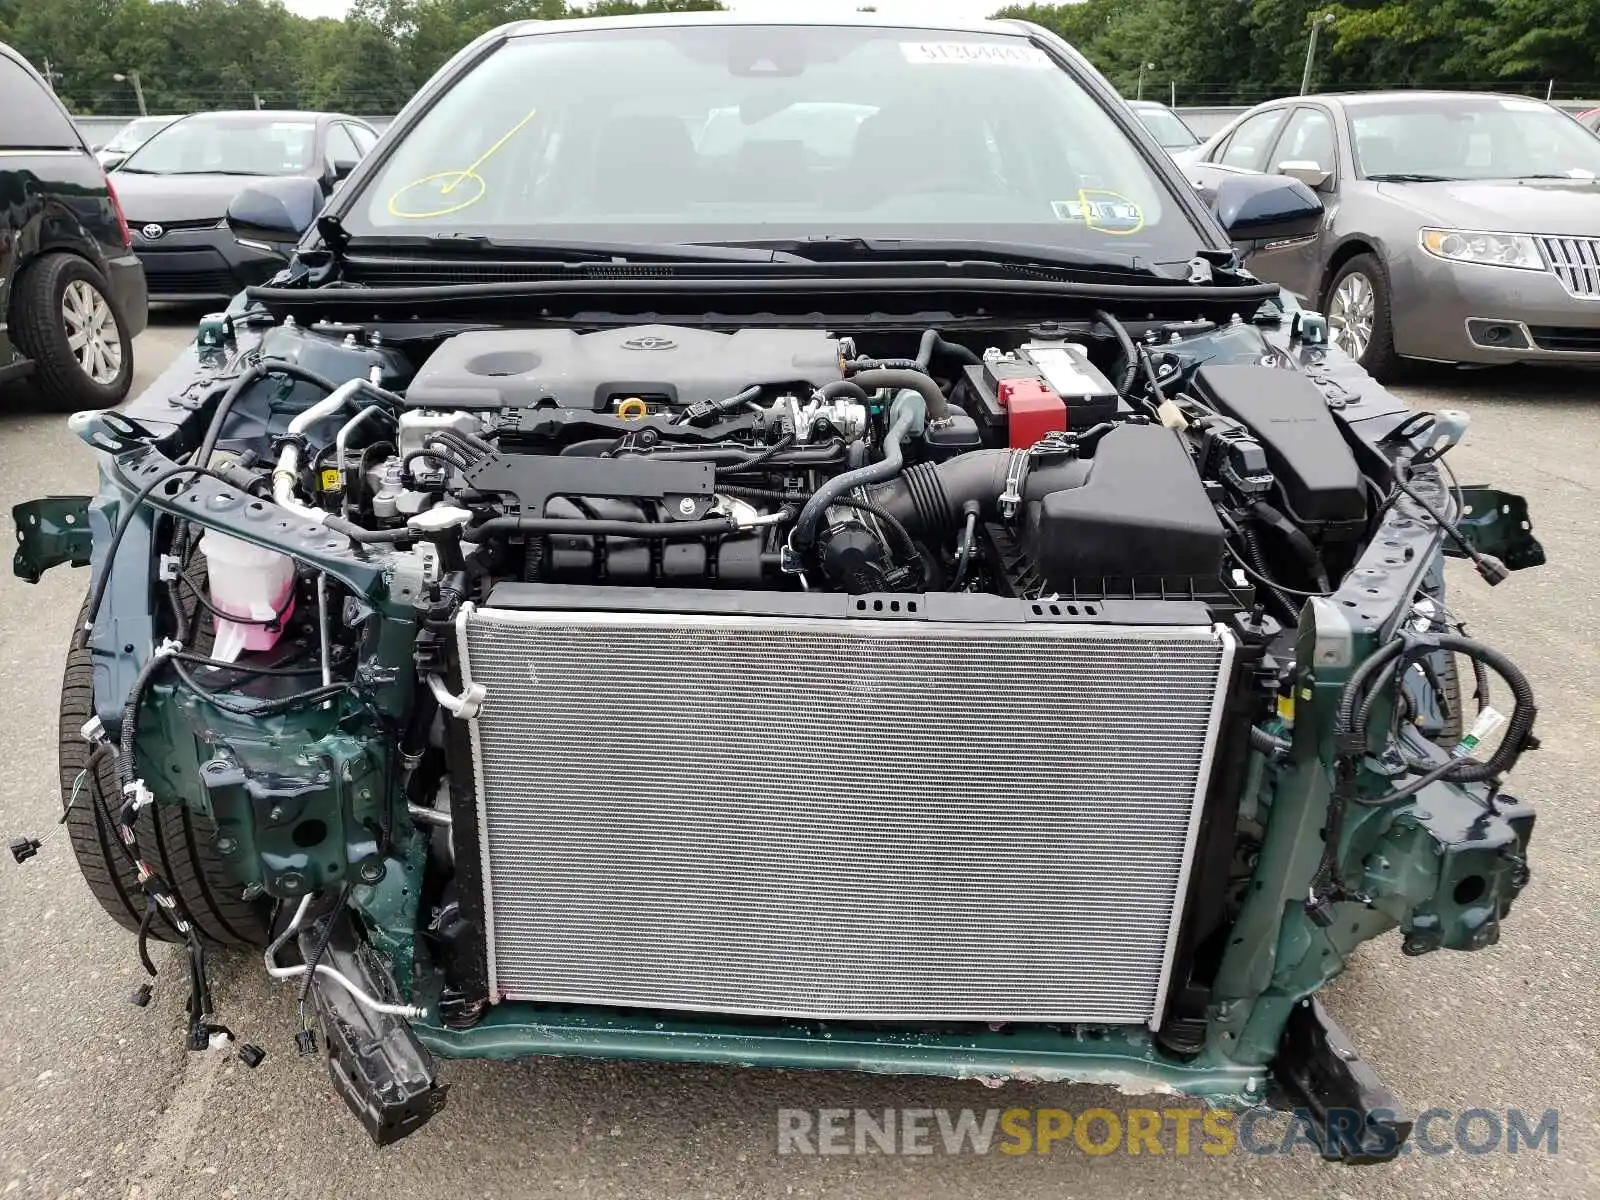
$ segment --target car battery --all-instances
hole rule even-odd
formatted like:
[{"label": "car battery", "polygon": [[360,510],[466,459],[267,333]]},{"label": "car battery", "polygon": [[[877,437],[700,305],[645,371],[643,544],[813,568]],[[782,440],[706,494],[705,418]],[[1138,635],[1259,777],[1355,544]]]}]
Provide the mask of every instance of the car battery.
[{"label": "car battery", "polygon": [[993,438],[1018,449],[1030,447],[1052,432],[1082,430],[1115,418],[1118,408],[1117,391],[1091,362],[1085,347],[1064,341],[1032,341],[1007,354],[994,349],[985,354],[982,364],[966,367],[967,382],[980,410],[974,414],[989,430]]}]

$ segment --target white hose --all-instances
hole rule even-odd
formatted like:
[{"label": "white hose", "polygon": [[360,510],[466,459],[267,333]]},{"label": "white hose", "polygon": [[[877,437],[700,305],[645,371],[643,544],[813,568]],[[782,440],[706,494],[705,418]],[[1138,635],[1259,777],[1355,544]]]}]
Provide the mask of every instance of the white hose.
[{"label": "white hose", "polygon": [[[421,1019],[427,1016],[427,1008],[408,1005],[383,1002],[371,996],[341,972],[325,964],[317,963],[317,973],[339,984],[360,1004],[375,1012],[407,1019]],[[302,900],[288,926],[266,949],[264,959],[267,972],[273,979],[286,980],[304,976],[309,968],[304,964],[288,967],[278,965],[275,960],[276,953],[300,928],[313,897],[308,893]]]}]

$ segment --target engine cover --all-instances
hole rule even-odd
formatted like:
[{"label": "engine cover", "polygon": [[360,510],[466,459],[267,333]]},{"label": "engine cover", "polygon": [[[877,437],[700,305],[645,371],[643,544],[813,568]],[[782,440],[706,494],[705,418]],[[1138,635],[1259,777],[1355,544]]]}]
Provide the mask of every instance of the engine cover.
[{"label": "engine cover", "polygon": [[841,377],[839,341],[815,330],[742,329],[730,334],[674,326],[650,325],[583,334],[568,329],[479,331],[460,334],[446,341],[425,363],[406,392],[409,405],[427,408],[524,408],[542,405],[610,412],[621,400],[638,397],[653,408],[684,406],[698,401],[724,399],[756,384],[805,392]]}]

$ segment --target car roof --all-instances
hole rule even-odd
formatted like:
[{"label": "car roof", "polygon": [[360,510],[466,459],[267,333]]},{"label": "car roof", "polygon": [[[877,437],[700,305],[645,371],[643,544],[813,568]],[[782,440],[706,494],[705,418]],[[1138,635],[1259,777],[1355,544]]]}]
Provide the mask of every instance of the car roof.
[{"label": "car roof", "polygon": [[1436,90],[1398,90],[1367,92],[1332,92],[1285,98],[1283,103],[1313,100],[1331,101],[1352,108],[1382,104],[1413,103],[1420,105],[1446,100],[1460,100],[1464,99],[1493,100],[1515,99],[1536,100],[1536,98],[1504,93],[1440,89]]},{"label": "car roof", "polygon": [[528,20],[511,23],[501,29],[508,37],[573,31],[684,26],[739,26],[761,28],[792,26],[899,28],[932,31],[1004,34],[1019,36],[1036,31],[1038,27],[1020,20],[891,18],[882,14],[861,11],[825,16],[811,14],[760,19],[735,12],[697,12],[642,14],[629,16],[580,18],[560,21]]},{"label": "car roof", "polygon": [[306,110],[245,109],[208,111],[181,115],[170,120],[189,120],[197,118],[222,117],[232,120],[265,124],[287,121],[315,122],[321,120],[352,121],[367,125],[365,119],[340,113]]}]

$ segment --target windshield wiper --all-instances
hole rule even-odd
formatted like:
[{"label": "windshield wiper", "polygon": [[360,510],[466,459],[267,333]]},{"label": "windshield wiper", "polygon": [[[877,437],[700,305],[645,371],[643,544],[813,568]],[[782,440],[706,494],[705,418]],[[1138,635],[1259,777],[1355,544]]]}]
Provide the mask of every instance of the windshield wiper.
[{"label": "windshield wiper", "polygon": [[1365,176],[1369,181],[1380,182],[1412,182],[1416,183],[1437,182],[1456,182],[1463,181],[1458,177],[1449,177],[1431,174],[1415,173],[1379,173]]},{"label": "windshield wiper", "polygon": [[806,237],[742,240],[695,244],[699,245],[771,249],[784,252],[810,262],[938,260],[989,263],[1103,271],[1154,277],[1158,274],[1150,263],[1136,256],[1009,241],[949,239],[872,238],[850,235],[820,235]]},{"label": "windshield wiper", "polygon": [[366,236],[351,238],[350,249],[487,251],[523,259],[571,263],[594,262],[706,262],[805,263],[811,260],[781,250],[698,244],[638,243],[599,241],[551,241],[494,238],[455,231],[422,236]]}]

